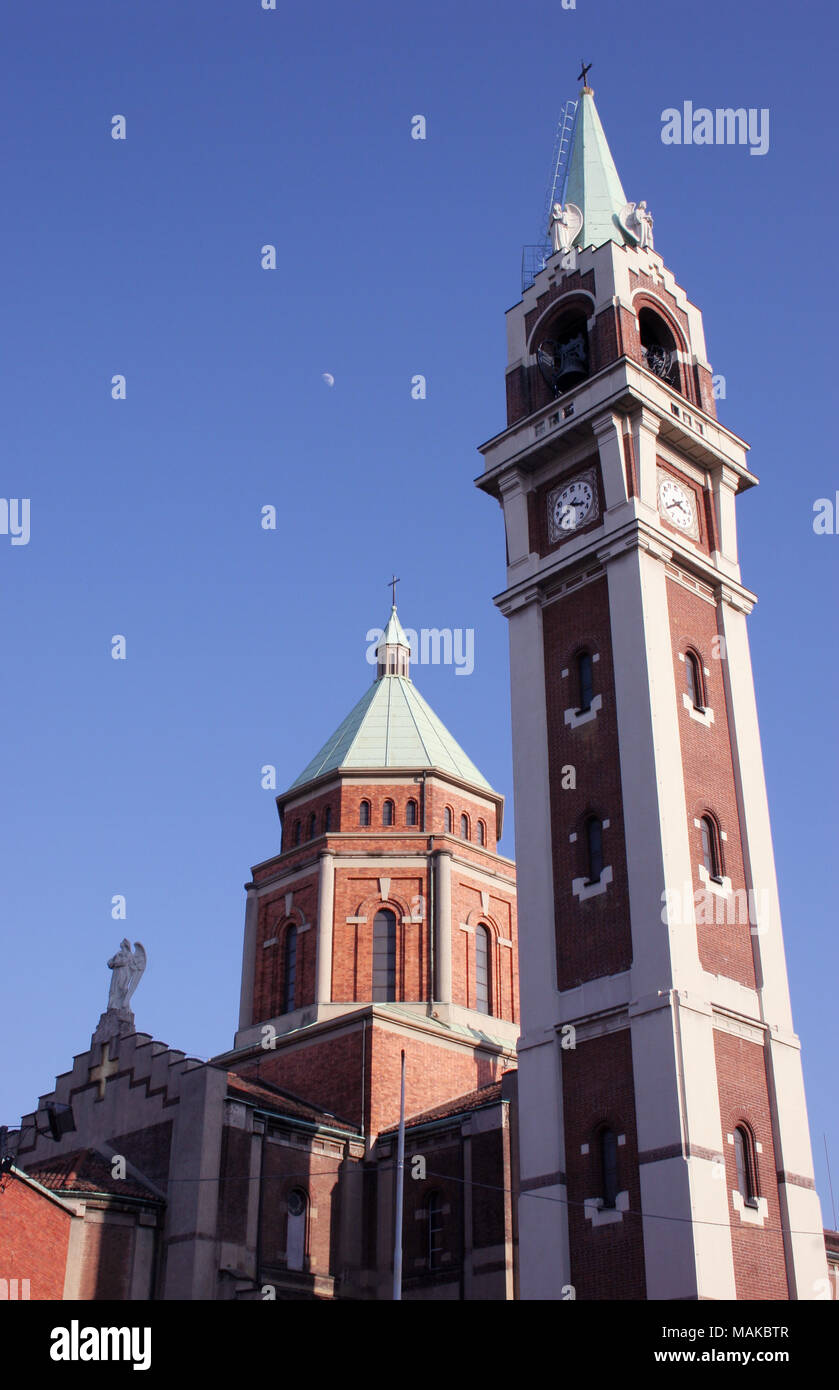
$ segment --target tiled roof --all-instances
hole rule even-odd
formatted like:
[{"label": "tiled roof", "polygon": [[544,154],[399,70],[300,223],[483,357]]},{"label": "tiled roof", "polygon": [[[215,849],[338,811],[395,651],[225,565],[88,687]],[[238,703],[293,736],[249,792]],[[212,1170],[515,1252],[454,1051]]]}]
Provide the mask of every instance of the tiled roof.
[{"label": "tiled roof", "polygon": [[[452,1117],[482,1108],[500,1102],[502,1095],[502,1083],[498,1081],[416,1115],[406,1118],[406,1128],[412,1127]],[[398,1125],[394,1125],[381,1132],[385,1134],[393,1133],[398,1129]]]},{"label": "tiled roof", "polygon": [[127,1176],[121,1179],[113,1177],[111,1161],[93,1149],[85,1149],[39,1161],[27,1166],[24,1171],[49,1190],[64,1193],[99,1193],[158,1201],[162,1201],[158,1193],[135,1177]]},{"label": "tiled roof", "polygon": [[314,1106],[268,1082],[256,1081],[232,1071],[228,1071],[228,1095],[234,1099],[238,1097],[258,1104],[261,1109],[269,1110],[279,1115],[285,1115],[303,1120],[311,1124],[320,1124],[331,1128],[344,1130],[351,1134],[360,1132],[357,1127],[327,1111]]},{"label": "tiled roof", "polygon": [[387,674],[374,682],[291,786],[298,787],[337,769],[437,768],[475,786],[492,792],[490,785],[407,677]]}]

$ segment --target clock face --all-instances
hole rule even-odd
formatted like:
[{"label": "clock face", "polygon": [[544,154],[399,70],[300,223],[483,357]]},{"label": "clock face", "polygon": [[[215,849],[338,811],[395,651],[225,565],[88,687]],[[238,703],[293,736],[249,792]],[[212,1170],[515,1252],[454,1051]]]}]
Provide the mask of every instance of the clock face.
[{"label": "clock face", "polygon": [[579,477],[561,489],[553,498],[552,519],[554,527],[558,531],[572,531],[584,523],[591,513],[594,505],[594,490],[591,483],[585,479]]},{"label": "clock face", "polygon": [[659,483],[659,508],[662,516],[679,529],[686,532],[696,532],[696,518],[695,501],[692,493],[687,489],[670,477],[661,477]]}]

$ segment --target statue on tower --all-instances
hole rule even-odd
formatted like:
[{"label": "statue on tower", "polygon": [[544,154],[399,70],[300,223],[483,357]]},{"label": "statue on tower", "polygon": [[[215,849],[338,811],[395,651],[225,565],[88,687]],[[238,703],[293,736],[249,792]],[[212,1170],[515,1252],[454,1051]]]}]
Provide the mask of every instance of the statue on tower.
[{"label": "statue on tower", "polygon": [[567,253],[583,226],[583,215],[580,209],[572,203],[562,204],[556,201],[552,208],[550,223],[550,233],[553,251]]},{"label": "statue on tower", "polygon": [[148,963],[143,943],[135,942],[133,951],[129,940],[124,938],[117,952],[106,962],[112,974],[106,1011],[102,1014],[93,1037],[93,1042],[102,1042],[121,1033],[134,1031],[134,1015],[128,1003]]},{"label": "statue on tower", "polygon": [[642,248],[653,249],[653,219],[651,213],[648,211],[646,201],[635,203],[627,203],[622,210],[619,220],[622,229],[628,236],[630,242]]}]

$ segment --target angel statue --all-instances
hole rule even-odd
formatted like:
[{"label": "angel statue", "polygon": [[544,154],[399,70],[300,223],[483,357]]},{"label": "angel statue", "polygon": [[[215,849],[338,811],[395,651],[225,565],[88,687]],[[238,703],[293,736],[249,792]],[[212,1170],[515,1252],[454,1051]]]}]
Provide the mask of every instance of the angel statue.
[{"label": "angel statue", "polygon": [[642,248],[654,249],[653,244],[653,218],[647,207],[646,200],[636,203],[627,203],[622,210],[619,220],[622,227],[629,235],[633,243]]},{"label": "angel statue", "polygon": [[127,1010],[130,999],[146,967],[146,953],[142,944],[135,941],[133,953],[129,939],[123,939],[119,949],[107,963],[112,972],[108,1002],[108,1010]]},{"label": "angel statue", "polygon": [[576,205],[569,203],[564,206],[557,201],[552,208],[550,222],[550,232],[553,251],[567,253],[570,249],[583,224],[583,214]]}]

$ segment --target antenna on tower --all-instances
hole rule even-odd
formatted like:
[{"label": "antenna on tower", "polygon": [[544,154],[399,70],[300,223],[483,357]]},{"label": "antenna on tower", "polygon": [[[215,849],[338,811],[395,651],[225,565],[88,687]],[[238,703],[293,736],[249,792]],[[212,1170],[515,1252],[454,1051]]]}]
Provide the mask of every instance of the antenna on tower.
[{"label": "antenna on tower", "polygon": [[568,174],[568,167],[578,104],[576,99],[569,99],[563,105],[557,126],[539,234],[539,244],[523,247],[522,258],[522,294],[534,281],[536,276],[545,266],[553,251],[549,230],[551,211],[554,203],[563,200]]}]

